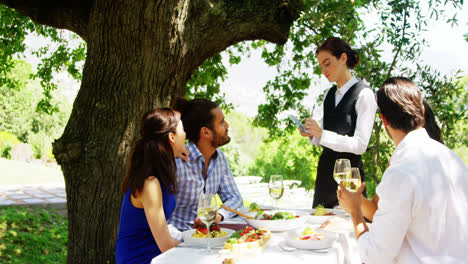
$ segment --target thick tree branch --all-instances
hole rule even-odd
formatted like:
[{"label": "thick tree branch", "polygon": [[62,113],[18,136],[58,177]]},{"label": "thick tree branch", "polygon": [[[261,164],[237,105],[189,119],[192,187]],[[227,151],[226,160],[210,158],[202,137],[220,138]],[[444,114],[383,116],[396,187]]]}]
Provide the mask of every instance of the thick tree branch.
[{"label": "thick tree branch", "polygon": [[194,54],[206,54],[209,56],[196,56],[204,59],[199,62],[199,65],[207,58],[240,41],[262,39],[279,44],[284,44],[288,39],[291,26],[298,17],[303,6],[301,0],[235,0],[213,1],[200,0],[194,1],[191,7],[190,15],[187,20],[188,24],[195,25],[198,30],[193,30],[194,35],[186,36],[190,39],[200,39],[204,41],[193,46],[197,50],[193,50]]},{"label": "thick tree branch", "polygon": [[0,0],[0,3],[16,10],[22,14],[30,18],[36,23],[62,29],[67,29],[74,32],[80,36],[85,40],[87,40],[87,29],[89,14],[93,0],[70,0],[66,1],[56,0]]}]

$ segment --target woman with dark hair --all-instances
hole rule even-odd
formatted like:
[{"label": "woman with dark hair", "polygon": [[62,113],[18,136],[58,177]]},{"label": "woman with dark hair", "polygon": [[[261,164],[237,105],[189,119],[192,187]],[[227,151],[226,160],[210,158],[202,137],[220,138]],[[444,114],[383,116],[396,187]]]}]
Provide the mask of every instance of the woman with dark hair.
[{"label": "woman with dark hair", "polygon": [[116,263],[150,263],[154,257],[176,246],[180,242],[172,238],[169,232],[166,221],[171,215],[175,207],[175,193],[179,190],[176,175],[176,169],[174,157],[186,151],[185,146],[185,133],[181,119],[180,113],[169,108],[163,108],[147,112],[142,118],[140,132],[142,137],[137,141],[130,159],[128,171],[121,185],[121,190],[124,195],[121,207],[120,223],[116,247]]},{"label": "woman with dark hair", "polygon": [[334,164],[337,159],[349,159],[352,167],[358,167],[363,182],[365,178],[361,156],[366,150],[371,136],[377,107],[374,94],[367,84],[353,76],[351,70],[360,62],[359,54],[348,45],[344,40],[334,37],[329,37],[316,51],[316,55],[323,74],[331,82],[337,84],[328,90],[324,102],[324,113],[322,126],[310,118],[305,118],[305,127],[307,132],[299,129],[302,136],[309,137],[313,144],[322,146],[323,150],[318,163],[313,208],[320,204],[327,208],[332,208],[338,204],[336,192],[338,186],[333,177]]}]

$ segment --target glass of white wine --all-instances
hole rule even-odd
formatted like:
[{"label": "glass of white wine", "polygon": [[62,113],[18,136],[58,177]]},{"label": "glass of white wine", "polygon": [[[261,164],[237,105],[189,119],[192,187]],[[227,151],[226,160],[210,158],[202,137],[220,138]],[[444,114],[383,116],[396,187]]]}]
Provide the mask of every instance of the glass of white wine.
[{"label": "glass of white wine", "polygon": [[333,176],[335,180],[338,184],[345,179],[350,177],[351,173],[351,167],[350,160],[348,159],[337,159],[335,162],[334,170],[334,174]]},{"label": "glass of white wine", "polygon": [[218,207],[217,205],[216,196],[213,194],[201,194],[199,198],[198,205],[197,214],[201,221],[206,225],[207,229],[207,233],[208,237],[207,242],[207,247],[206,252],[211,252],[210,243],[209,244],[210,232],[210,228],[211,224],[215,221],[217,214]]},{"label": "glass of white wine", "polygon": [[361,178],[359,168],[353,167],[351,170],[351,175],[345,179],[343,180],[342,180],[347,190],[354,192],[356,192],[361,186]]},{"label": "glass of white wine", "polygon": [[272,175],[270,176],[269,187],[269,195],[274,199],[275,205],[275,209],[278,210],[278,200],[282,197],[284,192],[283,177],[280,175]]}]

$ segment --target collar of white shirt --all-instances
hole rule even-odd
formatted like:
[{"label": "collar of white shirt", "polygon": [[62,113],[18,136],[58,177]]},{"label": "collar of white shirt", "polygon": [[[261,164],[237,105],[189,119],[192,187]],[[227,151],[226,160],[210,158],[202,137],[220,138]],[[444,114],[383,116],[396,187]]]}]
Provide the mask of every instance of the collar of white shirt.
[{"label": "collar of white shirt", "polygon": [[399,158],[399,155],[395,154],[406,148],[407,146],[424,144],[424,140],[426,140],[430,138],[425,128],[419,128],[409,132],[401,141],[394,151],[391,158],[390,163],[393,164],[397,162]]},{"label": "collar of white shirt", "polygon": [[336,94],[340,96],[343,96],[352,86],[358,82],[358,79],[353,76],[352,76],[350,80],[340,88],[337,87]]}]

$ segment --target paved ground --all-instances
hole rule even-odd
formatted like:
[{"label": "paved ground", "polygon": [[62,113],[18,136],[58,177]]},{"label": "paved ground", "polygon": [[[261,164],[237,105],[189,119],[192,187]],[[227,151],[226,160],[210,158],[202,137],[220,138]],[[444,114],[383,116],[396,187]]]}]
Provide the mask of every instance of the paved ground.
[{"label": "paved ground", "polygon": [[[240,177],[235,177],[236,182],[243,199],[249,202],[255,202],[260,205],[274,206],[274,200],[269,195],[268,184],[259,182],[261,178],[254,176],[244,176]],[[299,181],[290,181],[284,181],[284,193],[282,198],[278,200],[278,207],[280,208],[301,209],[312,208],[313,190],[307,191],[303,188],[295,187],[293,183],[300,184]]]},{"label": "paved ground", "polygon": [[0,185],[0,206],[19,205],[50,207],[58,209],[62,209],[66,208],[66,192],[63,184],[58,183],[56,184],[39,184],[17,185]]},{"label": "paved ground", "polygon": [[[58,210],[66,210],[66,196],[65,187],[63,182],[57,183],[35,184],[11,185],[0,185],[0,206],[7,206],[22,205],[34,207],[47,207],[54,208]],[[274,200],[268,195],[268,183],[260,183],[260,177],[245,176],[235,178],[239,189],[244,199],[249,202],[255,202],[261,205],[265,205],[274,206]],[[285,181],[285,189],[283,197],[278,202],[278,207],[283,208],[311,208],[313,195],[313,191],[307,191],[303,188],[290,187],[294,181]]]}]

